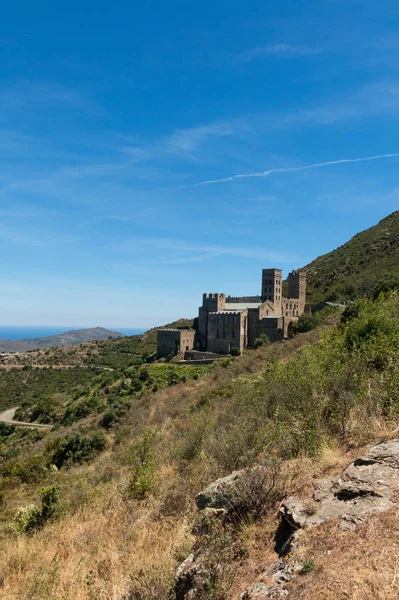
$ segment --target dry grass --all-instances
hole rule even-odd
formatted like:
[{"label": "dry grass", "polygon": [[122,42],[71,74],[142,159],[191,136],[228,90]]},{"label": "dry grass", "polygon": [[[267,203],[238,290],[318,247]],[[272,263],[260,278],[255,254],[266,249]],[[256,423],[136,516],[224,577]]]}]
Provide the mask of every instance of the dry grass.
[{"label": "dry grass", "polygon": [[125,501],[120,493],[113,491],[110,486],[105,493],[92,499],[74,514],[56,523],[47,526],[41,531],[32,536],[19,536],[4,538],[0,558],[1,587],[0,596],[11,600],[49,600],[55,598],[59,600],[118,600],[131,589],[142,592],[148,600],[161,600],[162,595],[152,596],[148,590],[154,589],[154,581],[164,595],[172,583],[176,565],[190,546],[191,540],[187,519],[173,519],[153,520],[154,506],[143,506]]},{"label": "dry grass", "polygon": [[399,506],[396,506],[384,513],[370,517],[366,524],[351,532],[341,532],[335,522],[307,533],[302,539],[304,560],[314,559],[315,569],[311,573],[297,578],[292,585],[289,599],[305,598],[309,600],[393,600],[399,598]]}]

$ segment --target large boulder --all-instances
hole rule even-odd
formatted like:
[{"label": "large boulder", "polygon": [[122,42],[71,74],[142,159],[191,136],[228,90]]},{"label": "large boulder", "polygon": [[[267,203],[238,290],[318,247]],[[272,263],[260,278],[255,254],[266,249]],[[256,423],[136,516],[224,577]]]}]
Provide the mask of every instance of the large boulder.
[{"label": "large boulder", "polygon": [[197,495],[195,499],[197,506],[199,510],[209,509],[224,509],[228,511],[234,508],[237,486],[237,484],[245,471],[233,471],[230,475],[219,479],[213,482],[204,490]]}]

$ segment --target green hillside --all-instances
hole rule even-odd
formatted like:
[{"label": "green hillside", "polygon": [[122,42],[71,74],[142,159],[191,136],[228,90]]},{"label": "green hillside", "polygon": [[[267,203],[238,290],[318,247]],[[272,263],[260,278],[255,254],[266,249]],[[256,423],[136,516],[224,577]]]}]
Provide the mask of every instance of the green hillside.
[{"label": "green hillside", "polygon": [[383,279],[399,273],[399,211],[395,211],[374,226],[357,234],[346,243],[331,252],[317,258],[304,268],[308,273],[307,299],[312,303],[324,300],[331,300],[352,299],[357,296],[370,296],[377,282]]}]

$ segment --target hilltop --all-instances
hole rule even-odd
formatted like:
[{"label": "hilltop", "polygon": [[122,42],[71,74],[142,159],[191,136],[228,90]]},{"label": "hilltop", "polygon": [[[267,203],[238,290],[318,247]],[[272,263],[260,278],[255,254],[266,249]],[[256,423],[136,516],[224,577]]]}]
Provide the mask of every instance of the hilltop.
[{"label": "hilltop", "polygon": [[307,273],[307,302],[312,303],[327,300],[351,299],[357,296],[371,296],[376,282],[398,273],[399,263],[399,211],[395,211],[374,226],[357,234],[346,243],[333,251],[319,257],[303,268]]},{"label": "hilltop", "polygon": [[34,350],[66,346],[78,345],[88,341],[99,340],[105,340],[111,338],[117,338],[124,337],[122,333],[110,330],[100,327],[75,330],[71,330],[60,334],[49,336],[20,340],[10,340],[0,339],[0,352],[6,353],[9,352],[24,352]]}]

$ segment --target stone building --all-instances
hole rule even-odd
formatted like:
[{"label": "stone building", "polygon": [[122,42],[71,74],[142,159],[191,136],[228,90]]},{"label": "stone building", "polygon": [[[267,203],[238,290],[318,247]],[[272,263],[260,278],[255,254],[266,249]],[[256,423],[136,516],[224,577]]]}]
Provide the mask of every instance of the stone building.
[{"label": "stone building", "polygon": [[288,276],[288,298],[282,296],[282,271],[278,269],[263,269],[262,273],[261,296],[233,297],[220,293],[203,294],[203,300],[202,305],[199,309],[198,322],[194,346],[197,350],[222,354],[228,354],[233,346],[242,352],[244,348],[253,346],[256,339],[263,335],[267,336],[271,342],[286,338],[291,324],[305,311],[306,297],[306,274],[301,271],[293,271]]},{"label": "stone building", "polygon": [[195,331],[187,329],[159,329],[157,332],[157,358],[165,358],[171,354],[183,357],[185,352],[194,349],[194,343]]}]

